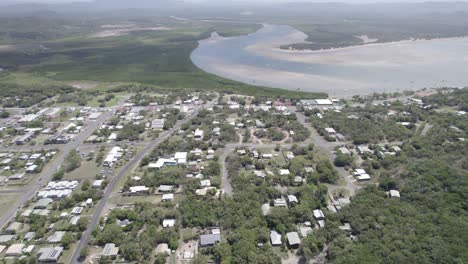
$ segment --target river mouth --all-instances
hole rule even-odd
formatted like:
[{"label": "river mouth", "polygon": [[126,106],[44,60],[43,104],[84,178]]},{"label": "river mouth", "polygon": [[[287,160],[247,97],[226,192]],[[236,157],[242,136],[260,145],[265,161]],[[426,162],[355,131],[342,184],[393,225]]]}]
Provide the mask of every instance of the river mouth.
[{"label": "river mouth", "polygon": [[208,39],[200,41],[199,46],[192,52],[191,59],[196,66],[206,71],[220,76],[249,84],[310,92],[325,92],[334,97],[348,97],[354,95],[364,95],[376,92],[397,92],[437,87],[460,87],[468,85],[468,38],[458,38],[426,40],[371,44],[326,50],[312,51],[298,51],[279,49],[280,46],[304,42],[307,36],[303,33],[289,26],[277,25],[266,25],[258,31],[245,36],[224,38],[214,34]]}]

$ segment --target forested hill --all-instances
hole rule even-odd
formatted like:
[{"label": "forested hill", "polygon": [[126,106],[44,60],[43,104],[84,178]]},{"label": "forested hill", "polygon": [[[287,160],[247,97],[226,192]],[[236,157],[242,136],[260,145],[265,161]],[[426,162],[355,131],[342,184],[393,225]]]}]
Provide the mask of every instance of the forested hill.
[{"label": "forested hill", "polygon": [[[395,157],[387,157],[378,164],[383,169],[379,186],[369,187],[352,200],[351,205],[339,213],[332,216],[333,220],[328,222],[327,227],[306,249],[322,249],[324,244],[328,244],[328,254],[331,263],[468,263],[468,257],[468,204],[467,200],[468,186],[468,165],[467,156],[468,150],[467,135],[468,123],[465,114],[456,114],[438,110],[426,112],[415,109],[421,119],[433,126],[426,135],[414,137],[404,143],[401,153]],[[440,110],[455,105],[447,102],[446,97],[467,98],[468,88],[448,95],[437,94],[424,100],[435,103]],[[336,227],[344,223],[350,223],[354,240]],[[391,189],[400,189],[401,199],[389,199],[385,192]],[[455,107],[464,108],[464,101],[460,99]]]}]

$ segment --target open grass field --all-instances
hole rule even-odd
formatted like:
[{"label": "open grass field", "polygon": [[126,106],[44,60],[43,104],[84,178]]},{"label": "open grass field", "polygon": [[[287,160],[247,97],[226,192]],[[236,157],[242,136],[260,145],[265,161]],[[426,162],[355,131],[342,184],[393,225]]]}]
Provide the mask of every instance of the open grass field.
[{"label": "open grass field", "polygon": [[109,203],[115,206],[122,205],[134,204],[138,202],[146,202],[154,204],[159,204],[161,201],[161,195],[154,195],[134,196],[124,196],[119,193],[120,194],[114,194],[116,195],[111,198],[110,197]]},{"label": "open grass field", "polygon": [[0,197],[0,212],[4,212],[9,209],[20,196],[20,194],[1,194]]},{"label": "open grass field", "polygon": [[82,161],[81,166],[75,170],[64,175],[64,180],[82,180],[87,179],[91,181],[96,177],[96,175],[100,170],[101,169],[97,167],[95,160],[90,160],[92,161]]}]

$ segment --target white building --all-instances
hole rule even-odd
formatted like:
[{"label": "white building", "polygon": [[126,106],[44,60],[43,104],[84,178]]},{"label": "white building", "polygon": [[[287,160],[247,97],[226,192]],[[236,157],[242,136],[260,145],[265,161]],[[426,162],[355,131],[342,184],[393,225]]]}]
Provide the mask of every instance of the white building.
[{"label": "white building", "polygon": [[204,136],[204,131],[200,129],[197,128],[194,133],[194,139],[197,140],[202,140]]},{"label": "white building", "polygon": [[120,147],[116,146],[114,147],[113,147],[107,155],[104,161],[103,166],[108,167],[112,167],[113,164],[120,159],[123,155],[123,151]]},{"label": "white building", "polygon": [[272,246],[278,246],[282,245],[282,236],[277,232],[273,230],[273,231],[270,232],[270,239]]}]

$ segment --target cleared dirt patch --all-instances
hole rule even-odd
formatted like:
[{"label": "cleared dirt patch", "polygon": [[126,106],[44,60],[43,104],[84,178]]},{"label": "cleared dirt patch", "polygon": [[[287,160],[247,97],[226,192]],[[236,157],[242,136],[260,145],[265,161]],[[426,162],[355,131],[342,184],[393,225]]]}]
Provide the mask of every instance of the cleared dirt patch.
[{"label": "cleared dirt patch", "polygon": [[108,29],[95,33],[92,37],[100,38],[120,36],[128,34],[133,31],[159,31],[170,30],[169,28],[165,27],[135,27],[133,28],[118,28]]},{"label": "cleared dirt patch", "polygon": [[90,89],[94,88],[99,85],[99,83],[89,82],[70,82],[72,83],[68,83],[73,87],[79,89]]}]

